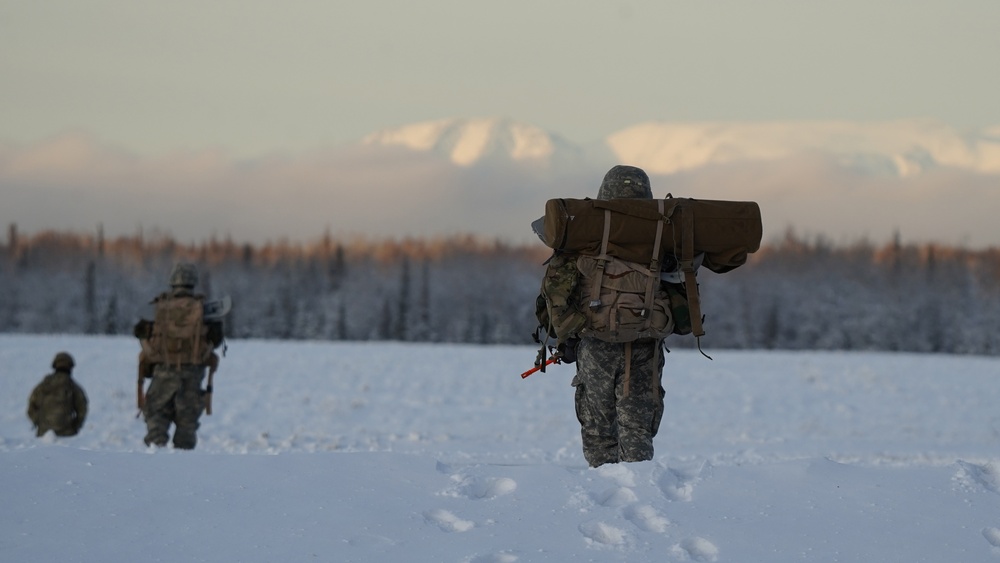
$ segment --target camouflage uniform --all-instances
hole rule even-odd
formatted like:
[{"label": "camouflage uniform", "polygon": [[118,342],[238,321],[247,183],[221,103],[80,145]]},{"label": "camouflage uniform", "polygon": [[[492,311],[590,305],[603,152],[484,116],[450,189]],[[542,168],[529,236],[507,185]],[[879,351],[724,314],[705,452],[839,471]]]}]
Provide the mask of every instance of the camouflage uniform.
[{"label": "camouflage uniform", "polygon": [[28,402],[27,415],[36,429],[36,435],[40,437],[51,429],[57,436],[75,436],[83,426],[88,412],[88,400],[82,387],[72,379],[71,372],[74,365],[73,359],[68,353],[60,352],[55,356],[53,363],[54,373],[48,375],[33,389]]},{"label": "camouflage uniform", "polygon": [[[145,404],[143,410],[147,431],[144,441],[146,445],[164,446],[168,443],[170,424],[176,425],[172,441],[175,448],[184,449],[194,449],[197,442],[197,431],[200,425],[199,419],[205,407],[204,391],[201,386],[206,373],[206,365],[184,364],[179,365],[158,363],[152,367],[152,381],[145,395]],[[197,280],[197,271],[193,265],[184,263],[176,265],[171,275],[171,297],[192,296]]]},{"label": "camouflage uniform", "polygon": [[[643,461],[653,458],[653,438],[656,434],[662,417],[664,391],[661,384],[663,363],[662,340],[642,339],[627,343],[612,343],[593,338],[584,338],[577,344],[576,355],[577,372],[571,384],[576,388],[575,403],[577,417],[580,422],[584,457],[593,468],[608,463]],[[628,198],[653,199],[648,176],[639,168],[618,165],[609,170],[601,184],[597,199]]]},{"label": "camouflage uniform", "polygon": [[175,366],[158,364],[154,367],[152,382],[147,392],[144,413],[147,426],[147,434],[144,441],[147,445],[163,446],[167,444],[171,422],[176,425],[173,440],[174,447],[182,449],[193,449],[197,442],[196,433],[200,425],[199,420],[205,404],[201,383],[205,375],[205,367],[194,365]]}]

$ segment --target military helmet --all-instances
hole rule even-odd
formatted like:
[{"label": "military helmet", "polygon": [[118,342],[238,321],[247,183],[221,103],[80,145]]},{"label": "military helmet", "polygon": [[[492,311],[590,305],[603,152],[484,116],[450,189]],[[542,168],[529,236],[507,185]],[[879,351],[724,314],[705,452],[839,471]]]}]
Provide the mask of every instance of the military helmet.
[{"label": "military helmet", "polygon": [[170,285],[173,287],[183,287],[194,288],[198,283],[198,275],[197,268],[192,263],[181,262],[174,265],[170,278]]},{"label": "military helmet", "polygon": [[52,362],[52,367],[55,369],[62,369],[69,370],[76,366],[73,358],[68,352],[58,352],[55,356]]},{"label": "military helmet", "polygon": [[624,165],[616,165],[607,172],[600,186],[597,199],[604,200],[618,198],[653,199],[650,183],[648,176],[641,168]]}]

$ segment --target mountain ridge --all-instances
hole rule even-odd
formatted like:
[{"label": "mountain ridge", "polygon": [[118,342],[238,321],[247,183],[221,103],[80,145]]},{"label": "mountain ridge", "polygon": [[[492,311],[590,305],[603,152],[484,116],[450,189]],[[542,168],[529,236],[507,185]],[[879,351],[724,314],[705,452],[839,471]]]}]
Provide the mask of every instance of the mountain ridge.
[{"label": "mountain ridge", "polygon": [[834,120],[730,122],[716,121],[690,122],[648,121],[637,123],[612,133],[595,145],[578,145],[540,127],[507,118],[451,118],[408,124],[375,132],[362,139],[361,144],[368,147],[400,147],[414,151],[436,153],[458,166],[469,167],[486,164],[529,163],[553,167],[576,166],[586,162],[614,160],[642,167],[652,174],[667,175],[715,165],[779,160],[806,154],[819,154],[831,159],[839,165],[873,175],[905,177],[917,175],[934,168],[949,167],[984,174],[1000,174],[1000,124],[964,133],[940,121],[924,118],[869,122]]}]

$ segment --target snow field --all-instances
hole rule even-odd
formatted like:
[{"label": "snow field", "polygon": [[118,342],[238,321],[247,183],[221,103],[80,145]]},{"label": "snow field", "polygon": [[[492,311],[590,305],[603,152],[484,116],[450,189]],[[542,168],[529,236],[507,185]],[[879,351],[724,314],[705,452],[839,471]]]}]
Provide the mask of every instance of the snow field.
[{"label": "snow field", "polygon": [[[532,348],[405,344],[232,341],[215,380],[214,415],[202,417],[198,448],[192,452],[143,447],[144,424],[135,418],[134,373],[137,344],[130,338],[2,335],[0,341],[4,391],[0,398],[0,466],[7,509],[0,514],[0,560],[157,561],[423,561],[488,562],[543,561],[1000,561],[1000,422],[997,360],[992,358],[919,355],[713,351],[714,362],[686,350],[667,355],[667,406],[653,461],[590,468],[583,462],[572,402],[572,366],[556,366],[523,380],[518,376],[535,358]],[[76,377],[88,392],[92,413],[80,436],[70,439],[34,438],[24,412],[28,394],[62,348],[77,357]]]}]

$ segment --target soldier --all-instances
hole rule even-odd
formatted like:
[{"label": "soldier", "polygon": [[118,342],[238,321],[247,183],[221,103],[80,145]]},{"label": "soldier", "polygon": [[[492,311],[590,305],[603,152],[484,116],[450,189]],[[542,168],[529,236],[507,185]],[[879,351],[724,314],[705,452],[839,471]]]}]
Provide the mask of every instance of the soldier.
[{"label": "soldier", "polygon": [[27,416],[32,422],[38,437],[44,436],[51,429],[57,437],[75,436],[83,426],[88,412],[88,400],[82,387],[72,378],[71,373],[75,365],[74,360],[71,355],[65,352],[58,352],[52,361],[55,372],[46,376],[33,390],[28,401]]},{"label": "soldier", "polygon": [[199,419],[206,406],[205,390],[201,387],[207,369],[217,358],[211,351],[223,341],[221,321],[206,322],[203,315],[203,296],[192,292],[198,282],[198,273],[194,264],[180,263],[174,267],[170,276],[171,290],[154,298],[156,313],[151,332],[140,357],[140,386],[144,376],[149,375],[152,380],[144,398],[140,399],[147,427],[147,434],[143,441],[148,445],[165,446],[168,442],[170,425],[174,424],[173,446],[180,449],[194,449],[197,441],[196,432],[200,425]]},{"label": "soldier", "polygon": [[[661,378],[664,362],[661,339],[646,338],[624,343],[614,343],[584,336],[570,353],[575,353],[577,371],[572,383],[575,388],[575,402],[577,417],[580,423],[584,456],[590,466],[595,467],[608,463],[645,461],[653,458],[653,438],[657,432],[664,408]],[[608,170],[599,189],[597,199],[630,198],[653,199],[648,176],[641,168],[619,165]]]}]

